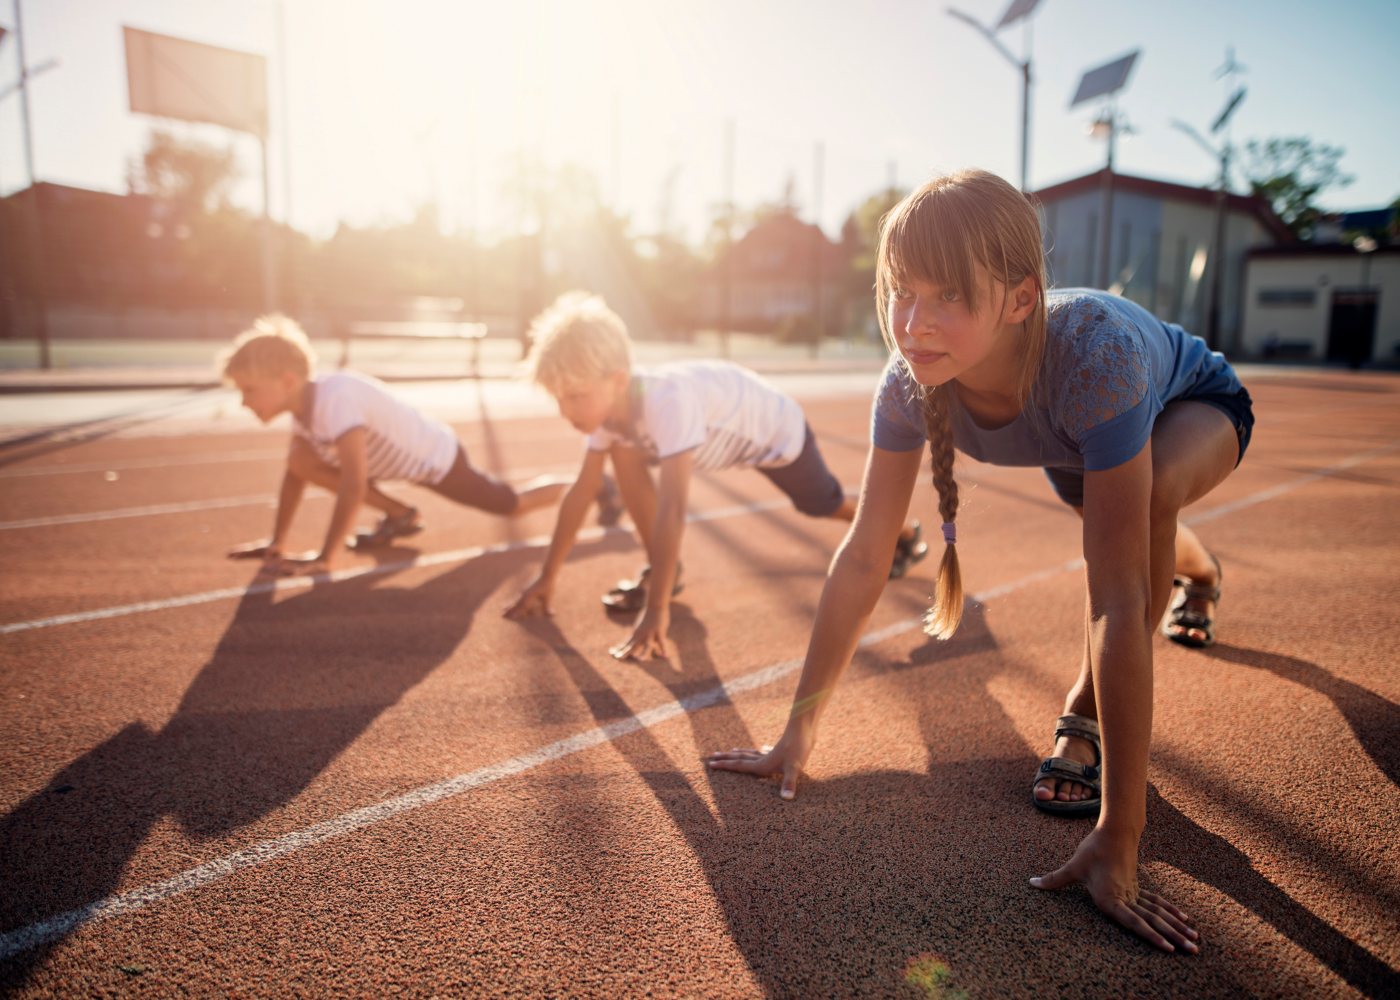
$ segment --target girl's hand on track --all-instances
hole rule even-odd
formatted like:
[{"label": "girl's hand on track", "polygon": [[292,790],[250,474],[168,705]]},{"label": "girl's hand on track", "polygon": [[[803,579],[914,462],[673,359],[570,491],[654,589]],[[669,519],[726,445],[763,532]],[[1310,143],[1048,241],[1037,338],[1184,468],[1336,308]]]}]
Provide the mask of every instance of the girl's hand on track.
[{"label": "girl's hand on track", "polygon": [[1082,841],[1069,862],[1047,875],[1030,879],[1033,887],[1050,890],[1081,882],[1086,886],[1097,908],[1111,919],[1165,952],[1197,953],[1199,936],[1188,916],[1157,894],[1139,888],[1137,880],[1137,837],[1129,835],[1117,835],[1098,827]]},{"label": "girl's hand on track", "polygon": [[514,621],[538,614],[548,616],[553,614],[550,605],[553,586],[542,579],[535,579],[504,612],[504,616]]},{"label": "girl's hand on track", "polygon": [[713,752],[705,760],[712,769],[731,771],[769,778],[780,778],[780,796],[787,801],[796,797],[798,778],[815,743],[815,735],[808,726],[796,730],[790,725],[776,746],[757,749],[735,749]]}]

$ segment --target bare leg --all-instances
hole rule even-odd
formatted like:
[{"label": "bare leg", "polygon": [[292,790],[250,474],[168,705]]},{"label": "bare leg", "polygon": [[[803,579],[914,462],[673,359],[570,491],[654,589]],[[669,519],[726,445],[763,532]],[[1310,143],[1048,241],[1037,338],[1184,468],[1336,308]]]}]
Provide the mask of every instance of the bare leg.
[{"label": "bare leg", "polygon": [[510,517],[518,517],[535,510],[557,505],[572,484],[571,480],[547,476],[539,476],[525,484],[517,490],[517,505],[511,513]]},{"label": "bare leg", "polygon": [[650,552],[651,536],[656,514],[656,489],[642,453],[634,448],[614,446],[610,452],[619,490],[625,506],[645,549]]},{"label": "bare leg", "polygon": [[[1208,551],[1191,529],[1178,523],[1175,544],[1175,565],[1174,576],[1184,577],[1199,585],[1214,587],[1219,586],[1219,572]],[[1188,599],[1185,606],[1189,609],[1213,620],[1215,614],[1215,602],[1208,600]],[[1175,631],[1184,633],[1198,639],[1205,639],[1204,630],[1192,628],[1180,629],[1174,626],[1168,626]]]},{"label": "bare leg", "polygon": [[[301,438],[295,438],[288,456],[288,469],[297,477],[335,493],[340,485],[340,470],[324,461]],[[372,480],[367,485],[364,500],[365,504],[386,514],[397,517],[407,513],[414,508],[384,494]]]},{"label": "bare leg", "polygon": [[[1171,593],[1171,580],[1174,575],[1186,576],[1200,583],[1214,583],[1217,569],[1194,531],[1179,522],[1179,509],[1209,492],[1232,471],[1238,448],[1231,428],[1220,413],[1203,404],[1181,403],[1169,406],[1170,416],[1164,412],[1153,432],[1154,466],[1153,553],[1151,623],[1162,619]],[[1066,696],[1063,712],[1098,718],[1089,651],[1089,615],[1086,601],[1085,622],[1085,645],[1080,673]],[[1055,797],[1062,801],[1077,801],[1093,795],[1086,785],[1062,779],[1047,778],[1036,784],[1035,795],[1044,802]],[[1057,740],[1052,754],[1087,764],[1095,762],[1095,749],[1088,741],[1068,735]],[[1172,478],[1164,478],[1161,503],[1155,481],[1159,466],[1167,466]],[[1200,452],[1200,462],[1181,461],[1181,456],[1191,454],[1193,446]],[[1202,610],[1213,614],[1212,602],[1203,602]],[[1220,433],[1223,425],[1230,431],[1229,438]],[[1082,520],[1083,508],[1074,508]]]}]

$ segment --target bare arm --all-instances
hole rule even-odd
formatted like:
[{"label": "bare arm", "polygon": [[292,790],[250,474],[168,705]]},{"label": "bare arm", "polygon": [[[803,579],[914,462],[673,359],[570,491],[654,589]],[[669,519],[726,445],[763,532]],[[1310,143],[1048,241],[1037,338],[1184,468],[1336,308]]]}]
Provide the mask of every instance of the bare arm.
[{"label": "bare arm", "polygon": [[868,458],[855,520],[833,559],[823,590],[788,724],[782,737],[772,751],[737,750],[710,756],[711,767],[761,775],[782,775],[782,797],[793,798],[798,776],[815,743],[817,722],[831,694],[852,657],[860,635],[874,609],[888,577],[891,556],[904,521],[921,463],[922,451],[894,452],[872,447]]},{"label": "bare arm", "polygon": [[661,462],[655,514],[647,540],[650,571],[644,610],[630,637],[610,651],[618,659],[645,658],[652,655],[668,656],[666,633],[669,626],[671,595],[678,571],[680,550],[684,531],[689,485],[693,468],[694,450],[688,450],[668,457]]},{"label": "bare arm", "polygon": [[230,558],[261,558],[266,561],[272,561],[279,558],[288,533],[304,494],[306,481],[292,472],[289,457],[281,483],[275,516],[273,532],[270,540],[256,542],[235,547],[228,553]]},{"label": "bare arm", "polygon": [[556,578],[574,544],[578,533],[602,485],[606,452],[587,450],[578,476],[561,500],[554,529],[544,562],[535,579],[505,611],[507,617],[517,619],[537,613],[550,614],[549,603]]},{"label": "bare arm", "polygon": [[1083,881],[1101,912],[1163,950],[1197,951],[1196,934],[1186,916],[1160,896],[1139,888],[1137,878],[1138,844],[1146,823],[1146,783],[1153,709],[1153,684],[1151,598],[1154,563],[1162,574],[1170,572],[1175,517],[1168,526],[1151,524],[1152,462],[1150,441],[1136,457],[1111,470],[1086,473],[1083,535],[1089,594],[1089,650],[1103,751],[1103,799],[1096,828],[1081,843],[1070,861],[1045,877],[1031,880],[1037,887],[1051,889]]}]

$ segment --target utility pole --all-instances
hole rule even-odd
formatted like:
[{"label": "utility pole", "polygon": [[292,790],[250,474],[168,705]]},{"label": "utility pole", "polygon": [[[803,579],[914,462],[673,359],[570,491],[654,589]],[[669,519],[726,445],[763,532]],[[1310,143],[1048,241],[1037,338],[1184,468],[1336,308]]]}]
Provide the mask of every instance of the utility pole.
[{"label": "utility pole", "polygon": [[[980,34],[1020,73],[1022,80],[1020,139],[1020,187],[1023,192],[1029,192],[1028,166],[1029,148],[1031,68],[1030,49],[1031,31],[1029,17],[1038,5],[1039,0],[1012,0],[1011,5],[994,28],[985,26],[973,16],[951,7],[945,10],[950,16],[967,24]],[[1018,21],[1025,22],[1025,45],[1026,57],[1018,60],[994,33]]]},{"label": "utility pole", "polygon": [[48,370],[52,367],[47,314],[47,280],[46,253],[40,197],[35,174],[28,80],[30,76],[25,51],[22,18],[22,0],[14,0],[15,26],[14,30],[19,64],[19,88],[24,158],[29,186],[28,213],[27,217],[33,254],[34,268],[32,272],[34,282],[33,291],[36,314],[36,328],[41,369]]},{"label": "utility pole", "polygon": [[1141,50],[1135,50],[1125,56],[1083,73],[1069,109],[1088,101],[1103,97],[1109,98],[1107,106],[1089,130],[1093,136],[1107,139],[1107,161],[1101,184],[1100,234],[1097,249],[1097,287],[1107,289],[1109,284],[1111,249],[1111,223],[1113,211],[1113,174],[1116,139],[1119,131],[1130,132],[1130,128],[1117,112],[1116,95],[1123,89]]}]

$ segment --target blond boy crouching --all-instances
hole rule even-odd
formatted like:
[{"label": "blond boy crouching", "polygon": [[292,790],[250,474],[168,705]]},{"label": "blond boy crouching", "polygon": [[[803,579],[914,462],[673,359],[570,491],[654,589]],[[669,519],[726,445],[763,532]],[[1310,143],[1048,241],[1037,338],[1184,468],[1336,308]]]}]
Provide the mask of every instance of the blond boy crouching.
[{"label": "blond boy crouching", "polygon": [[[692,471],[752,466],[773,481],[805,515],[851,521],[856,505],[828,469],[798,403],[750,370],[726,361],[681,361],[653,367],[634,367],[626,324],[598,297],[575,291],[562,297],[532,324],[532,350],[527,362],[529,377],[555,396],[561,415],[588,438],[580,473],[561,501],[551,542],[538,576],[504,612],[513,619],[549,612],[555,583],[610,459],[624,503],[646,551],[649,563],[636,581],[622,581],[602,598],[610,609],[642,612],[629,638],[609,651],[619,660],[666,656],[671,599],[681,586],[680,552]],[[927,553],[917,522],[906,524],[892,557],[891,577],[900,576]],[[658,466],[658,481],[654,483],[648,467]]]}]

